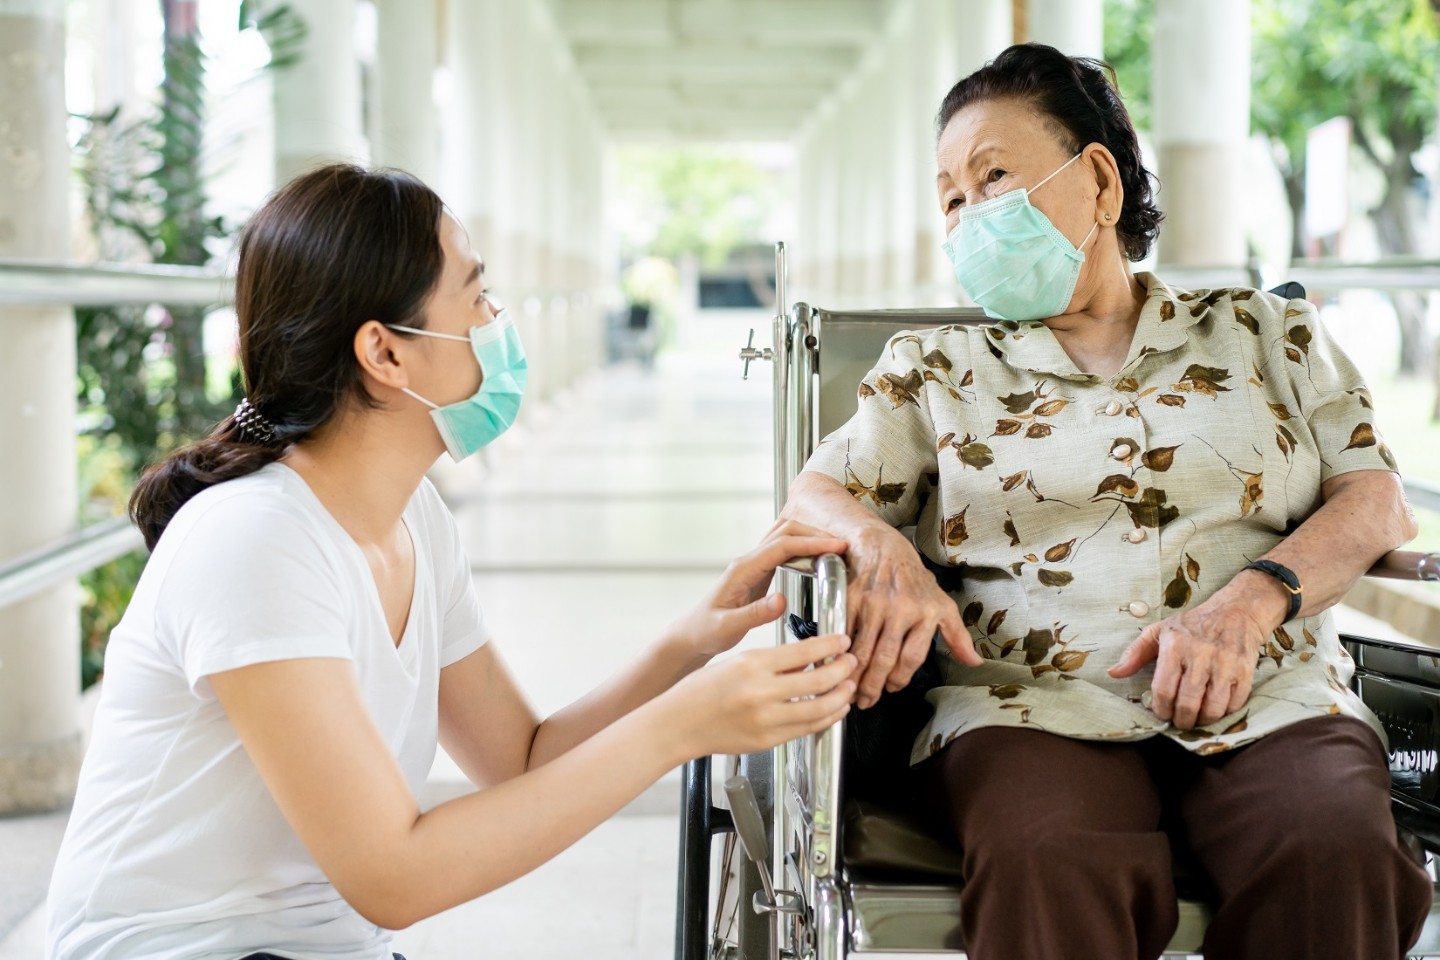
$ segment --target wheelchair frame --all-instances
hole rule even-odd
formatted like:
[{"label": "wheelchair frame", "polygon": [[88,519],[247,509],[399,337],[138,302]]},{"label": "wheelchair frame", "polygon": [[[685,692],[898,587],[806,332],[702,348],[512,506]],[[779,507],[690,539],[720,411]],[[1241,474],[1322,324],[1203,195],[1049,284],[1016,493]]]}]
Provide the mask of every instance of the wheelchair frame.
[{"label": "wheelchair frame", "polygon": [[[686,764],[682,790],[676,960],[787,958],[829,960],[873,952],[957,955],[958,899],[955,884],[859,881],[848,877],[843,856],[841,770],[845,731],[843,721],[816,735],[782,745],[772,752],[731,759],[730,767],[749,782],[768,831],[765,853],[749,850],[751,857],[768,861],[768,877],[742,854],[736,833],[736,815],[712,802],[711,757]],[[783,508],[791,479],[799,473],[822,437],[845,420],[821,411],[836,409],[841,392],[853,412],[854,389],[879,355],[874,326],[893,331],[952,323],[989,323],[979,309],[821,310],[800,302],[786,311],[784,244],[777,244],[777,310],[768,349],[748,343],[740,355],[746,366],[761,359],[773,362],[776,512]],[[1356,663],[1355,686],[1404,741],[1398,746],[1392,729],[1392,776],[1396,776],[1397,752],[1415,756],[1403,762],[1433,774],[1440,744],[1440,651],[1344,636]],[[790,613],[813,614],[821,633],[844,632],[845,566],[837,556],[792,564],[781,585]],[[1393,793],[1397,821],[1427,852],[1440,852],[1440,814],[1397,788]],[[1413,580],[1440,580],[1440,555],[1395,550],[1381,559],[1366,575]],[[1206,904],[1181,898],[1181,922],[1165,955],[1198,954],[1208,913]],[[1411,957],[1440,955],[1440,907],[1438,903]],[[725,836],[718,897],[711,918],[712,837]],[[1433,707],[1419,720],[1411,686],[1433,700]],[[820,366],[822,337],[832,344],[824,371]],[[788,640],[782,621],[776,642]]]}]

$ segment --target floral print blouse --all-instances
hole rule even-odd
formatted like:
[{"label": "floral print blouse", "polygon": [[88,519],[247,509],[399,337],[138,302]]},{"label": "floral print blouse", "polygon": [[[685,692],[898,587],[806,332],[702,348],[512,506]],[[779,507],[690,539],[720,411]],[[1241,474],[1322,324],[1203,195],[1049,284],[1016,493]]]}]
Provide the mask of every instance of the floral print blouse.
[{"label": "floral print blouse", "polygon": [[1385,742],[1379,721],[1347,687],[1353,668],[1328,611],[1286,623],[1266,640],[1256,662],[1252,696],[1240,710],[1200,729],[1180,730],[1149,711],[1153,665],[1124,680],[1106,674],[1143,626],[1199,603],[1276,544],[1320,506],[1323,481],[1354,470],[1395,470],[1395,461],[1374,426],[1371,399],[1357,370],[1326,333],[1312,304],[1250,289],[1174,291],[1152,275],[1140,274],[1148,295],[1121,371],[1108,379],[1078,371],[1045,324],[1037,322],[948,327],[892,337],[874,370],[861,382],[855,417],[822,442],[805,469],[829,475],[893,527],[915,526],[915,544],[941,571],[985,664],[966,668],[940,646],[945,684],[928,693],[935,714],[915,744],[911,762],[919,762],[967,730],[988,726],[1026,727],[1081,739],[1137,740],[1162,734],[1201,754],[1219,753],[1306,718],[1341,713],[1367,721]]}]

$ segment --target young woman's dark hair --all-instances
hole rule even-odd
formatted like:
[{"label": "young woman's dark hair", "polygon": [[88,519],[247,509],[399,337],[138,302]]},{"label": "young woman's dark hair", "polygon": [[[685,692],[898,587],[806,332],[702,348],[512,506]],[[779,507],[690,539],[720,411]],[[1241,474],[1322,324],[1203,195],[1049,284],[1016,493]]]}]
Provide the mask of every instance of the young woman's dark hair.
[{"label": "young woman's dark hair", "polygon": [[368,406],[376,403],[364,387],[352,349],[355,333],[368,320],[423,327],[422,305],[440,278],[444,260],[439,237],[442,201],[430,188],[404,172],[335,164],[304,174],[275,193],[245,226],[240,240],[235,300],[246,403],[204,439],[181,449],[147,469],[130,499],[130,514],[151,550],[183,503],[211,485],[249,474],[280,458],[289,444],[302,439],[330,420],[349,398]]},{"label": "young woman's dark hair", "polygon": [[942,133],[954,114],[970,104],[1008,97],[1022,99],[1038,110],[1072,155],[1091,143],[1103,144],[1117,160],[1125,199],[1116,228],[1128,259],[1135,261],[1147,255],[1156,239],[1163,214],[1154,202],[1151,173],[1144,167],[1135,130],[1113,82],[1113,70],[1109,65],[1094,59],[1069,57],[1049,45],[1033,43],[1011,46],[987,65],[958,82],[945,96],[937,116],[937,133]]}]

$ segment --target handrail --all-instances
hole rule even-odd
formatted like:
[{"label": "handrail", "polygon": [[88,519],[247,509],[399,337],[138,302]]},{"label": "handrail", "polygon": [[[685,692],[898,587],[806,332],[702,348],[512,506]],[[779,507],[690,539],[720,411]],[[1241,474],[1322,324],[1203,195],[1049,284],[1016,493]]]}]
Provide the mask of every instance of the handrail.
[{"label": "handrail", "polygon": [[[1297,259],[1282,271],[1282,279],[1300,283],[1309,291],[1333,292],[1352,289],[1397,290],[1440,290],[1440,260],[1405,257],[1397,257],[1379,261],[1353,262],[1323,258]],[[1236,265],[1178,265],[1161,263],[1154,267],[1154,273],[1163,280],[1182,286],[1201,288],[1237,285],[1255,286],[1256,264]]]},{"label": "handrail", "polygon": [[1427,510],[1440,512],[1440,486],[1425,480],[1401,477],[1402,485],[1406,497],[1413,507]]},{"label": "handrail", "polygon": [[217,306],[233,301],[233,277],[208,268],[159,265],[104,263],[89,264],[0,258],[0,306],[35,306],[50,305],[93,306],[165,304],[179,306]]},{"label": "handrail", "polygon": [[0,565],[0,610],[48,588],[84,574],[102,565],[143,547],[143,538],[139,530],[125,516],[87,526],[38,550],[23,555]]}]

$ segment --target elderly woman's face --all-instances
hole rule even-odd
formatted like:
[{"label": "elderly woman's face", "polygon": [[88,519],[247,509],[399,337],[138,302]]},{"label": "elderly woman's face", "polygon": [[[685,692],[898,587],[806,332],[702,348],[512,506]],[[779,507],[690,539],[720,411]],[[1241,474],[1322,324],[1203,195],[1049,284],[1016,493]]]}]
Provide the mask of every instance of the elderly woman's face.
[{"label": "elderly woman's face", "polygon": [[[937,190],[948,234],[953,231],[965,207],[1019,188],[1033,189],[1073,157],[1037,113],[1024,101],[1008,98],[974,103],[955,113],[942,133],[937,146]],[[1050,179],[1031,201],[1046,216],[1077,245],[1094,223],[1095,179],[1083,158]]]}]

